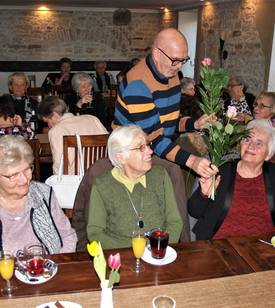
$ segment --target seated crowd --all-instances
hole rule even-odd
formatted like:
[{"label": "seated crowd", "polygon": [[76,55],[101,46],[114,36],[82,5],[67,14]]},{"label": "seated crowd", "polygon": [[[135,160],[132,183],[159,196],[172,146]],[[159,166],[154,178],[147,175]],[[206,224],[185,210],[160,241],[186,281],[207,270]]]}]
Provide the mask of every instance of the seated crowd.
[{"label": "seated crowd", "polygon": [[[71,224],[61,208],[53,191],[48,185],[32,180],[33,160],[33,151],[25,140],[35,138],[35,132],[30,128],[33,113],[41,120],[38,131],[43,128],[42,121],[48,124],[48,135],[53,161],[53,174],[58,174],[63,158],[63,135],[95,135],[108,134],[106,127],[106,108],[102,94],[114,84],[106,70],[106,62],[96,61],[96,77],[83,72],[71,73],[71,59],[64,58],[60,60],[61,72],[56,76],[47,76],[44,86],[52,85],[71,85],[71,92],[66,94],[63,100],[56,96],[46,96],[40,104],[26,94],[29,83],[25,73],[13,73],[9,79],[10,94],[0,96],[0,231],[1,242],[4,248],[14,252],[33,242],[42,242],[49,254],[68,252],[85,249],[86,243],[95,240],[100,241],[104,249],[130,247],[132,231],[140,228],[143,233],[157,227],[166,228],[170,235],[169,242],[176,243],[181,240],[189,240],[189,227],[188,214],[196,219],[193,231],[197,240],[206,239],[219,239],[232,236],[253,235],[275,232],[274,194],[275,180],[275,169],[273,161],[275,152],[275,93],[262,91],[256,98],[247,92],[247,85],[242,78],[235,76],[230,79],[227,92],[224,96],[224,114],[229,106],[236,106],[238,114],[234,120],[245,123],[250,130],[250,135],[240,142],[240,159],[227,162],[218,169],[214,166],[217,190],[215,200],[210,199],[212,176],[201,176],[197,187],[186,194],[184,186],[183,174],[175,164],[153,156],[148,137],[138,125],[120,126],[114,129],[109,136],[107,145],[108,157],[103,160],[105,167],[95,177],[93,168],[103,163],[96,164],[87,171],[80,185],[79,195],[85,186],[85,202],[77,195]],[[190,116],[200,120],[202,114],[197,103],[200,99],[196,89],[194,80],[184,77],[182,81],[182,97],[180,109],[181,116]],[[74,153],[69,152],[69,174],[74,174]],[[177,181],[183,186],[182,191],[175,186]],[[171,166],[176,166],[178,170],[168,171]],[[177,171],[177,180],[173,179]],[[78,206],[82,207],[78,213]]]}]

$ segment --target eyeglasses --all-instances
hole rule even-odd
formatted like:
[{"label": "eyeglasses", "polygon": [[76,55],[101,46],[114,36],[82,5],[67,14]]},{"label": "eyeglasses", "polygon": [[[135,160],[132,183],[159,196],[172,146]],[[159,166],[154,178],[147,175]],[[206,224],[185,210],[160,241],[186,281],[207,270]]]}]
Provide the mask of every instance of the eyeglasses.
[{"label": "eyeglasses", "polygon": [[254,102],[253,106],[254,108],[258,107],[260,109],[266,108],[270,108],[271,110],[272,106],[268,106],[261,103]]},{"label": "eyeglasses", "polygon": [[174,66],[175,66],[181,63],[181,65],[183,65],[187,63],[190,59],[190,58],[188,55],[186,58],[182,59],[173,59],[165,53],[162,49],[158,48],[156,48],[160,51],[171,61],[171,65]]},{"label": "eyeglasses", "polygon": [[242,143],[247,145],[251,145],[251,144],[257,149],[255,150],[260,150],[262,149],[264,145],[262,141],[253,141],[252,138],[248,137],[243,139],[242,138]]},{"label": "eyeglasses", "polygon": [[33,165],[30,166],[19,172],[9,175],[4,175],[2,174],[0,175],[6,178],[11,182],[16,182],[22,174],[26,177],[30,176],[32,173],[34,169]]},{"label": "eyeglasses", "polygon": [[232,88],[237,86],[241,86],[241,84],[230,84],[229,83],[228,88]]},{"label": "eyeglasses", "polygon": [[138,147],[134,148],[130,148],[129,150],[139,150],[141,152],[145,152],[145,151],[149,146],[150,148],[150,143],[145,143],[147,144],[143,144]]}]

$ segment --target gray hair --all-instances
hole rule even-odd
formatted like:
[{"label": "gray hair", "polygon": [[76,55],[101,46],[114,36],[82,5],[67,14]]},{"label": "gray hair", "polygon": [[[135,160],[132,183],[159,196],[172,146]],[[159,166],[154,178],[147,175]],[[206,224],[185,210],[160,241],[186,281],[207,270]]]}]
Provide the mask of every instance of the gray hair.
[{"label": "gray hair", "polygon": [[51,117],[54,111],[55,112],[61,116],[65,113],[66,113],[68,108],[66,104],[63,100],[56,96],[46,96],[44,100],[39,104],[38,109],[38,115],[40,119],[47,118]]},{"label": "gray hair", "polygon": [[15,166],[21,162],[22,161],[26,161],[30,166],[33,162],[33,158],[34,160],[32,149],[28,143],[24,140],[22,136],[18,136],[7,135],[0,137],[0,162],[1,160],[0,168],[0,172],[6,172],[7,168],[14,166]]},{"label": "gray hair", "polygon": [[131,125],[127,126],[121,126],[115,129],[111,134],[108,139],[107,147],[108,149],[108,156],[113,165],[113,166],[121,168],[122,167],[120,163],[117,159],[117,154],[120,153],[122,154],[124,158],[130,157],[129,156],[129,147],[133,142],[137,136],[142,135],[146,136],[146,135],[140,127],[135,125]]},{"label": "gray hair", "polygon": [[81,82],[86,81],[90,81],[90,82],[92,86],[92,77],[88,74],[84,72],[77,72],[79,73],[75,73],[72,79],[71,84],[72,82],[72,87],[75,92],[78,92],[78,89]]},{"label": "gray hair", "polygon": [[243,92],[245,93],[247,90],[249,86],[246,80],[243,78],[239,76],[233,76],[235,77],[232,77],[231,76],[230,81],[235,80],[238,85],[242,85],[243,87]]},{"label": "gray hair", "polygon": [[195,81],[191,78],[187,77],[183,77],[181,83],[181,88],[184,89],[191,83],[194,85],[195,85]]},{"label": "gray hair", "polygon": [[26,90],[29,87],[30,83],[28,77],[24,74],[26,73],[20,72],[16,72],[14,73],[10,75],[9,74],[8,81],[8,87],[10,88],[13,82],[17,79],[24,79],[26,84]]},{"label": "gray hair", "polygon": [[272,112],[274,116],[275,114],[275,92],[272,92],[262,91],[257,97],[255,101],[257,101],[257,99],[268,98],[270,99],[272,107]]},{"label": "gray hair", "polygon": [[97,70],[97,66],[100,64],[103,64],[105,66],[105,70],[107,67],[107,63],[105,61],[101,60],[97,60],[96,62],[95,60],[94,66],[95,70]]},{"label": "gray hair", "polygon": [[248,129],[259,128],[260,128],[266,131],[268,135],[269,139],[268,144],[268,153],[271,157],[274,155],[275,151],[275,127],[273,127],[271,121],[266,119],[255,119],[251,121],[250,121],[247,126]]}]

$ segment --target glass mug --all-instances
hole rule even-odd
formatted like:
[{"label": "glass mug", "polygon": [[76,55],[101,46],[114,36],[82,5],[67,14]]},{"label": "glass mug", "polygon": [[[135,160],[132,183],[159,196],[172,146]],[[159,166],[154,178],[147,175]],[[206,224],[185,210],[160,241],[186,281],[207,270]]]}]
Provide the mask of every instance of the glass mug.
[{"label": "glass mug", "polygon": [[152,307],[155,308],[176,308],[176,302],[172,297],[165,295],[159,295],[161,296],[156,296],[152,301]]},{"label": "glass mug", "polygon": [[169,234],[166,230],[160,228],[152,229],[150,233],[149,231],[148,237],[150,241],[151,253],[151,255],[153,258],[160,259],[164,258],[166,253],[166,249],[168,245],[169,238]]},{"label": "glass mug", "polygon": [[26,246],[25,246],[23,250],[18,250],[16,256],[17,260],[17,264],[21,271],[22,270],[28,272],[29,275],[34,277],[42,275],[44,271],[45,256],[46,252],[45,253],[45,248],[42,244],[38,243],[37,244],[33,244]]}]

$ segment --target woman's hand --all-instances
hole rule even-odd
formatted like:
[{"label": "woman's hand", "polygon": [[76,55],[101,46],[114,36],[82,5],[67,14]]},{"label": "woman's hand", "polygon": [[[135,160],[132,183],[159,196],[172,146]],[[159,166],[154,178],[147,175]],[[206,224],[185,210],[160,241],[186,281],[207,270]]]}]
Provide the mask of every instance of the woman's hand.
[{"label": "woman's hand", "polygon": [[[212,177],[208,177],[208,178],[201,177],[199,181],[200,182],[201,194],[204,196],[209,198],[211,194],[212,186]],[[220,182],[220,175],[216,177],[215,186],[217,188]]]},{"label": "woman's hand", "polygon": [[18,126],[22,126],[22,117],[21,119],[20,115],[15,115],[13,119],[12,118],[13,125]]},{"label": "woman's hand", "polygon": [[82,106],[83,104],[87,104],[91,103],[93,99],[92,96],[93,95],[86,95],[82,97],[76,104],[76,105],[78,108],[82,108]]},{"label": "woman's hand", "polygon": [[217,120],[217,117],[216,117],[215,113],[213,113],[209,115],[206,114],[202,115],[199,119],[195,121],[194,126],[195,129],[197,130],[204,129],[207,122],[213,122]]}]

